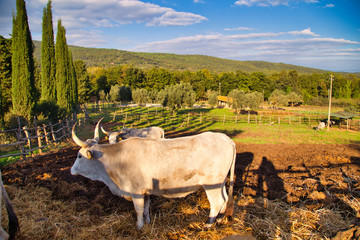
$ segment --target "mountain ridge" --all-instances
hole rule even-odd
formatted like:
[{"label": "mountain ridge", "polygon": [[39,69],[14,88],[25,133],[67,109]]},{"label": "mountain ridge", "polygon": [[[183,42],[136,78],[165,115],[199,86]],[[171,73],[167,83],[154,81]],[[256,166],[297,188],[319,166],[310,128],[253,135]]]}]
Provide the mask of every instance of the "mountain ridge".
[{"label": "mountain ridge", "polygon": [[[115,49],[97,48],[91,48],[69,45],[69,48],[72,53],[74,61],[75,60],[79,59],[84,61],[88,67],[98,66],[99,67],[108,67],[121,65],[125,64],[147,70],[155,67],[159,67],[174,71],[178,70],[183,71],[187,70],[192,71],[198,71],[204,69],[218,73],[223,72],[235,72],[239,70],[247,73],[258,72],[262,72],[268,74],[277,73],[283,71],[296,70],[300,74],[324,73],[330,71],[282,63],[276,63],[264,61],[241,61],[221,58],[204,55],[197,55],[193,54],[185,55],[166,53],[133,52]],[[34,41],[35,48],[34,55],[37,61],[40,63],[41,45],[41,41]]]}]

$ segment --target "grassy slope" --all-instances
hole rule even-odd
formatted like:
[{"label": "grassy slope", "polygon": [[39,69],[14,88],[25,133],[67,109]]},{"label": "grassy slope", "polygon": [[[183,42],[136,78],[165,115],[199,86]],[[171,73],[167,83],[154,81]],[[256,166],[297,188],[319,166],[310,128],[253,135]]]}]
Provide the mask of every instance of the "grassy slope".
[{"label": "grassy slope", "polygon": [[[114,66],[122,64],[129,64],[140,68],[147,69],[155,67],[160,67],[171,70],[184,70],[197,71],[203,69],[207,69],[218,73],[221,72],[229,72],[239,70],[250,73],[259,71],[267,74],[287,70],[296,70],[301,74],[310,74],[316,72],[320,73],[326,71],[316,69],[281,63],[274,63],[263,61],[239,61],[201,55],[185,55],[162,53],[151,53],[131,52],[113,49],[88,48],[73,46],[69,46],[72,52],[74,60],[80,59],[86,62],[88,66]],[[40,64],[40,58],[41,42],[37,41],[34,41],[35,47],[35,57]]]},{"label": "grassy slope", "polygon": [[[319,131],[314,130],[316,125],[301,124],[296,123],[290,124],[286,123],[278,124],[269,125],[265,123],[261,124],[239,122],[237,123],[226,121],[225,125],[221,120],[213,123],[210,119],[200,122],[198,116],[195,120],[190,114],[190,123],[188,127],[187,122],[187,116],[188,108],[179,112],[183,113],[183,117],[168,119],[164,121],[160,114],[154,122],[151,114],[148,121],[144,116],[140,122],[133,122],[133,127],[138,128],[143,128],[152,125],[163,127],[166,133],[176,132],[197,131],[216,131],[223,132],[231,136],[234,141],[239,142],[259,144],[267,143],[284,144],[347,144],[360,143],[360,135],[358,131],[340,129],[336,126],[330,129],[330,131],[323,130]],[[195,112],[203,112],[203,117],[205,114],[218,115],[221,119],[224,115],[233,117],[234,115],[231,109],[191,109]],[[102,112],[101,117],[106,116],[104,122],[112,122],[112,115],[110,112],[107,114]],[[139,108],[138,112],[148,113],[148,108]],[[125,114],[126,110],[121,112],[117,112],[117,116],[120,118],[121,114]],[[317,107],[311,115],[321,112]],[[111,129],[118,130],[118,126]],[[95,120],[101,115],[94,117]],[[132,124],[127,124],[128,128]],[[154,109],[149,111],[156,111]]]}]

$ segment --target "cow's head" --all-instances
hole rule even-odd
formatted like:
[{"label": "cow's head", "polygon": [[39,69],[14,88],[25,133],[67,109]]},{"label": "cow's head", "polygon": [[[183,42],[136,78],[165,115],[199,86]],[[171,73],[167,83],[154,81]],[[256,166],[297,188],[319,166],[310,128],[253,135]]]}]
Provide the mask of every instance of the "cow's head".
[{"label": "cow's head", "polygon": [[[100,127],[100,128],[102,131],[107,137],[109,141],[109,144],[113,144],[116,143],[121,140],[121,139],[120,135],[122,134],[122,130],[121,130],[117,132],[107,132],[102,126],[101,124]],[[99,123],[101,121],[100,119]]]},{"label": "cow's head", "polygon": [[79,174],[85,176],[94,171],[94,164],[97,165],[93,160],[96,159],[96,154],[94,150],[94,146],[98,145],[99,139],[99,125],[102,119],[100,119],[96,126],[94,133],[94,138],[92,139],[88,139],[85,141],[83,141],[76,136],[75,132],[75,128],[76,124],[75,123],[72,129],[72,137],[75,143],[81,147],[81,148],[78,153],[77,158],[74,164],[71,169],[71,175],[75,175]]}]

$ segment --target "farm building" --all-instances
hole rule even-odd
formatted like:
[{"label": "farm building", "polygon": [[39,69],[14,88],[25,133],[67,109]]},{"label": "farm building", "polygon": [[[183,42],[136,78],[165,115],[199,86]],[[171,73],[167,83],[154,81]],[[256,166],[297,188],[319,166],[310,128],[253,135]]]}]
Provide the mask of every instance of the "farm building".
[{"label": "farm building", "polygon": [[226,108],[230,108],[231,104],[233,100],[231,97],[223,96],[218,96],[218,105]]}]

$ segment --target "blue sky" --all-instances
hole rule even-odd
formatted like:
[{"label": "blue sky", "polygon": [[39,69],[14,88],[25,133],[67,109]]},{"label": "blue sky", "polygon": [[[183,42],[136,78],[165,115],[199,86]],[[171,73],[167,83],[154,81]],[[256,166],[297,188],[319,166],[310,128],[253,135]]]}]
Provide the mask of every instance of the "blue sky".
[{"label": "blue sky", "polygon": [[[108,48],[140,52],[156,52],[186,54],[199,54],[237,60],[260,60],[274,62],[279,62],[334,71],[360,72],[360,0],[141,0],[53,0],[53,17],[55,32],[58,19],[61,19],[67,31],[66,35],[68,44],[87,47]],[[41,40],[41,25],[43,8],[47,5],[47,0],[27,0],[26,4],[31,32],[33,40]],[[12,13],[15,8],[16,0],[0,0],[0,34],[7,38],[11,34],[12,22]]]}]

